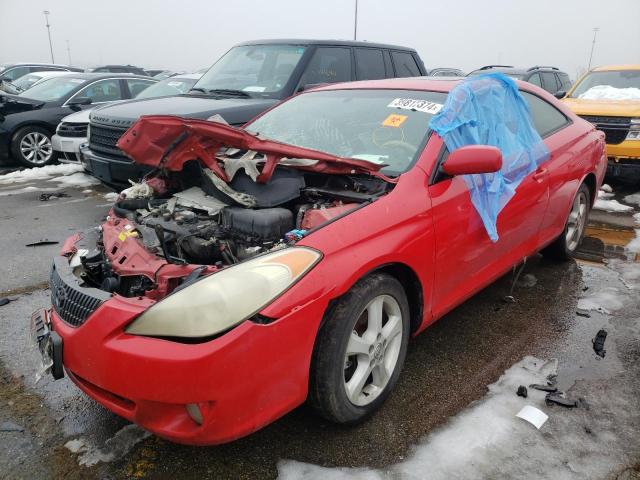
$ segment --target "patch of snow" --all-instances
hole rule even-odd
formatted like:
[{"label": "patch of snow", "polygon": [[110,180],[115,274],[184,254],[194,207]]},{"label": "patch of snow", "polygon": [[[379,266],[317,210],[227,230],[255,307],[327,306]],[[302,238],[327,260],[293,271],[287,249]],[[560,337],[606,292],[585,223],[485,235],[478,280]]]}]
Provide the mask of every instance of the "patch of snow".
[{"label": "patch of snow", "polygon": [[627,203],[634,204],[640,206],[640,192],[632,194],[631,194],[624,197],[623,201]]},{"label": "patch of snow", "polygon": [[633,207],[621,204],[616,200],[611,200],[597,199],[594,204],[593,208],[599,210],[610,212],[627,212],[634,209]]},{"label": "patch of snow", "polygon": [[611,186],[607,184],[603,184],[600,189],[601,190],[607,193],[612,193],[613,191],[612,187]]},{"label": "patch of snow", "polygon": [[579,96],[580,99],[593,100],[640,100],[640,88],[635,88],[631,87],[627,88],[618,88],[608,85],[598,85],[591,88]]},{"label": "patch of snow", "polygon": [[576,307],[580,310],[594,310],[604,314],[609,314],[614,311],[621,309],[624,306],[622,297],[618,289],[614,287],[606,287],[599,291],[579,299]]},{"label": "patch of snow", "polygon": [[121,458],[126,454],[138,443],[149,436],[151,434],[133,423],[124,427],[113,436],[106,441],[103,447],[98,447],[91,444],[83,438],[71,440],[65,443],[65,447],[73,453],[79,453],[78,461],[79,465],[90,467],[100,462],[109,462]]},{"label": "patch of snow", "polygon": [[86,189],[84,190],[80,193],[88,194],[93,192],[94,191],[90,189]]},{"label": "patch of snow", "polygon": [[100,184],[100,181],[94,177],[93,177],[82,172],[78,172],[70,175],[57,177],[47,180],[50,182],[56,182],[64,185],[78,187],[82,187]]},{"label": "patch of snow", "polygon": [[627,250],[633,253],[640,253],[640,229],[636,229],[635,232],[636,233],[636,237],[627,244],[626,247]]},{"label": "patch of snow", "polygon": [[633,216],[634,221],[636,224],[640,224],[640,213],[635,213]]},{"label": "patch of snow", "polygon": [[613,197],[614,195],[613,193],[604,191],[605,190],[599,190],[597,196],[598,199],[607,199]]},{"label": "patch of snow", "polygon": [[109,192],[105,194],[104,193],[104,198],[109,201],[113,201],[112,202],[116,201],[119,196],[119,193],[115,192]]},{"label": "patch of snow", "polygon": [[58,165],[49,165],[41,167],[21,170],[2,175],[0,175],[0,184],[7,184],[24,182],[32,180],[39,180],[57,176],[71,175],[75,173],[84,171],[83,166],[78,164],[60,164]]}]

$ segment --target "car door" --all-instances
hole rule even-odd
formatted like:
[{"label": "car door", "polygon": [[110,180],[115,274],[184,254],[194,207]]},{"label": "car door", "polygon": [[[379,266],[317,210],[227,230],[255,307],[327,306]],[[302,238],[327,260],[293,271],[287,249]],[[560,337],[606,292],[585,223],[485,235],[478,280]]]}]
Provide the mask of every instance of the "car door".
[{"label": "car door", "polygon": [[557,82],[555,74],[552,72],[541,72],[542,86],[545,90],[552,94],[556,93],[559,89],[559,86]]},{"label": "car door", "polygon": [[371,80],[387,78],[389,75],[387,74],[382,50],[375,48],[355,48],[354,51],[356,70],[356,80]]},{"label": "car door", "polygon": [[409,52],[391,51],[391,56],[395,71],[396,77],[411,77],[420,76],[421,72],[417,62],[413,55]]},{"label": "car door", "polygon": [[352,56],[351,49],[347,47],[317,47],[305,69],[298,84],[296,91],[315,85],[349,81],[352,79]]}]

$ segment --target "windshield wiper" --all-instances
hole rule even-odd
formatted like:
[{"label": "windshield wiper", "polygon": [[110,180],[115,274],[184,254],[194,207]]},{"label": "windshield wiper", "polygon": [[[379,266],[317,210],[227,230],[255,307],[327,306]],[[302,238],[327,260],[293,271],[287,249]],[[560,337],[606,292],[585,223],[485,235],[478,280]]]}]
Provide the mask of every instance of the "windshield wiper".
[{"label": "windshield wiper", "polygon": [[227,89],[209,89],[206,93],[210,94],[219,95],[223,95],[236,96],[244,98],[251,98],[250,94],[246,92],[241,90]]},{"label": "windshield wiper", "polygon": [[201,92],[206,94],[207,92],[207,90],[202,88],[196,87],[198,88],[191,88],[189,91],[189,93],[194,92],[194,91]]}]

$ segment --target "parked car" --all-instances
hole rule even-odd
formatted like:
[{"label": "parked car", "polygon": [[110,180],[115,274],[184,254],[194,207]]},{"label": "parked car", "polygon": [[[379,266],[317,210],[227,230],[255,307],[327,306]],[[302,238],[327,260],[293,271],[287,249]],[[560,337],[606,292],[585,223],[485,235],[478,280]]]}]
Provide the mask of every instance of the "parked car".
[{"label": "parked car", "polygon": [[[80,154],[80,146],[88,142],[87,135],[90,114],[92,110],[86,109],[67,116],[63,118],[56,129],[56,133],[52,138],[52,146],[60,162],[65,163],[79,163],[81,159]],[[150,86],[139,93],[135,98],[149,98],[173,95],[187,92],[197,81],[203,75],[199,74],[187,74],[166,79]]]},{"label": "parked car", "polygon": [[117,140],[141,115],[168,114],[205,119],[218,113],[230,124],[238,126],[294,93],[323,84],[347,81],[393,77],[421,76],[427,73],[416,51],[409,48],[365,42],[304,40],[262,40],[242,43],[233,47],[210,68],[187,94],[163,98],[136,100],[111,106],[91,115],[91,133],[88,147],[80,149],[85,168],[105,183],[117,186],[128,185],[128,179],[136,180],[149,169],[135,164],[116,147]]},{"label": "parked car", "polygon": [[0,97],[0,160],[5,160],[10,157],[28,167],[45,165],[54,161],[56,157],[52,147],[51,138],[60,120],[72,112],[106,102],[131,98],[135,94],[158,81],[149,77],[138,77],[129,75],[86,73],[74,73],[48,79],[19,95],[5,95]]},{"label": "parked car", "polygon": [[38,83],[45,79],[60,76],[69,75],[73,72],[59,71],[42,71],[40,72],[36,72],[25,75],[12,82],[11,86],[12,85],[16,90],[15,94],[19,94],[27,90]]},{"label": "parked car", "polygon": [[308,400],[323,416],[335,422],[352,423],[364,420],[379,408],[399,378],[409,338],[540,249],[551,258],[567,259],[576,251],[605,172],[603,135],[542,89],[524,82],[517,82],[530,111],[501,108],[493,117],[502,120],[505,109],[537,129],[551,155],[524,178],[498,218],[499,240],[491,241],[471,200],[464,176],[495,172],[503,166],[499,148],[475,144],[448,152],[441,137],[429,129],[430,121],[458,81],[421,78],[371,81],[328,86],[293,96],[239,129],[217,122],[160,115],[142,117],[118,142],[125,152],[141,164],[162,168],[120,197],[99,229],[67,239],[51,273],[52,308],[33,313],[33,330],[55,379],[67,374],[79,388],[108,409],[171,441],[193,444],[216,444],[236,439],[261,428]]},{"label": "parked car", "polygon": [[145,70],[140,67],[129,65],[104,65],[106,66],[101,66],[90,69],[91,72],[98,73],[128,73],[141,76],[150,76]]},{"label": "parked car", "polygon": [[149,76],[155,77],[157,75],[163,72],[165,72],[168,70],[158,69],[144,69],[145,73]]},{"label": "parked car", "polygon": [[17,90],[13,90],[10,85],[19,78],[30,73],[44,71],[82,72],[81,68],[72,67],[64,65],[52,64],[26,63],[6,63],[4,64],[0,64],[0,90],[15,94]]},{"label": "parked car", "polygon": [[446,68],[437,68],[431,69],[427,71],[427,76],[434,76],[455,77],[463,77],[465,76],[464,72],[458,69],[454,68]]},{"label": "parked car", "polygon": [[523,80],[538,86],[553,94],[562,91],[566,92],[571,87],[571,81],[568,74],[559,70],[557,67],[547,66],[536,66],[526,69],[516,68],[512,66],[498,65],[489,65],[480,68],[469,73],[467,76],[472,76],[492,72],[501,72],[515,79]]},{"label": "parked car", "polygon": [[606,135],[608,163],[608,171],[610,175],[635,182],[640,182],[640,64],[638,65],[618,65],[598,67],[591,70],[578,80],[565,96],[563,91],[558,93],[568,107],[574,112],[593,124]]}]

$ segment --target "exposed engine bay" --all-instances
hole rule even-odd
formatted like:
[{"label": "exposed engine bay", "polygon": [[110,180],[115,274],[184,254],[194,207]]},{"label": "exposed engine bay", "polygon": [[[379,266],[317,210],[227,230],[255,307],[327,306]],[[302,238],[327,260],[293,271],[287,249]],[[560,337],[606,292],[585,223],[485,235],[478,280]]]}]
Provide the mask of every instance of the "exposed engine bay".
[{"label": "exposed engine bay", "polygon": [[216,174],[196,160],[185,162],[179,172],[160,171],[121,193],[105,223],[91,235],[75,242],[71,265],[83,284],[127,297],[146,297],[158,299],[204,274],[211,273],[250,257],[292,244],[311,232],[369,203],[387,192],[394,185],[374,176],[359,174],[331,174],[300,170],[293,160],[290,166],[279,164],[264,184],[256,182],[261,162],[254,162],[255,153],[228,149],[221,158],[230,182],[224,182]]}]

